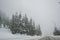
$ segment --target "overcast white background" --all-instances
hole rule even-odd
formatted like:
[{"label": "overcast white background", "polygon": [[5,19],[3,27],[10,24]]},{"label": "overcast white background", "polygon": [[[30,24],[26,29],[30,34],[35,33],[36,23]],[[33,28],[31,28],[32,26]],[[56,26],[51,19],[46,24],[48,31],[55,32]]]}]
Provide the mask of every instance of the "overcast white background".
[{"label": "overcast white background", "polygon": [[60,7],[59,0],[0,0],[0,10],[1,10],[6,13],[7,13],[7,14],[10,18],[12,14],[16,12],[20,12],[20,10],[22,14],[26,13],[28,17],[32,18],[35,22],[36,24],[40,24],[43,35],[52,35],[52,31],[53,33],[55,22],[56,24],[56,26],[59,27],[60,25]]}]

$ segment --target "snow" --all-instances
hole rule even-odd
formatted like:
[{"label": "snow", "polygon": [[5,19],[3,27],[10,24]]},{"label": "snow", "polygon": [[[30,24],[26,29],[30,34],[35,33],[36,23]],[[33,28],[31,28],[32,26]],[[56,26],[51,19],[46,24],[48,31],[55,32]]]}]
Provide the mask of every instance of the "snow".
[{"label": "snow", "polygon": [[0,28],[0,40],[37,40],[37,39],[41,37],[39,36],[30,36],[23,34],[25,35],[17,34],[13,34],[15,35],[11,34],[11,33],[9,29],[4,28]]},{"label": "snow", "polygon": [[39,39],[37,40],[60,40],[60,36],[45,36]]},{"label": "snow", "polygon": [[34,35],[36,36],[31,36],[24,34],[25,35],[21,34],[23,35],[19,34],[14,34],[14,36],[8,28],[2,28],[4,27],[0,28],[0,40],[60,40],[60,36],[38,36]]}]

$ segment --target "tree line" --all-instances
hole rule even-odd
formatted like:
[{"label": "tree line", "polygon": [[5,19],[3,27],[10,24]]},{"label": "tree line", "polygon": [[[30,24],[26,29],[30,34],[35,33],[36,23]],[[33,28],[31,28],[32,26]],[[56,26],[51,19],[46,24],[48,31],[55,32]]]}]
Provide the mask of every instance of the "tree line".
[{"label": "tree line", "polygon": [[[24,16],[21,15],[21,13],[19,14],[17,12],[15,14],[12,14],[12,18],[10,19],[8,17],[5,16],[5,18],[2,19],[3,14],[2,16],[0,16],[0,26],[2,24],[4,25],[4,27],[6,27],[6,24],[8,28],[9,28],[12,34],[20,33],[19,34],[27,34],[27,35],[32,35],[33,36],[33,35],[42,35],[42,32],[41,32],[40,26],[37,26],[38,29],[35,28],[36,27],[35,22],[32,20],[32,18],[29,19],[28,16],[26,14]],[[1,13],[0,14],[1,14]],[[0,27],[1,27],[1,26]]]},{"label": "tree line", "polygon": [[[1,25],[2,23],[4,27],[8,26],[6,27],[9,28],[12,34],[16,34],[17,33],[22,34],[33,35],[31,36],[36,35],[42,35],[42,31],[41,30],[40,25],[38,25],[36,26],[35,22],[34,22],[31,17],[30,20],[26,14],[23,16],[22,15],[20,12],[19,16],[17,12],[14,14],[12,14],[12,18],[10,20],[9,17],[8,17],[4,14],[5,13],[0,10],[0,27],[1,29]],[[60,29],[59,31],[57,27],[55,27],[54,30],[53,35],[60,35]]]}]

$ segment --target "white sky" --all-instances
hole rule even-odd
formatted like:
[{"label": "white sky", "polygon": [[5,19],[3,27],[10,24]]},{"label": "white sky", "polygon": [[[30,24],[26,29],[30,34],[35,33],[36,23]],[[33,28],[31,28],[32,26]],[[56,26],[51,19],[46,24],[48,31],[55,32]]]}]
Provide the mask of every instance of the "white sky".
[{"label": "white sky", "polygon": [[60,6],[59,2],[58,4],[59,0],[0,0],[0,10],[1,10],[8,14],[8,16],[12,16],[10,15],[16,12],[20,12],[21,10],[22,14],[26,13],[28,16],[33,18],[33,19],[36,23],[37,25],[37,23],[40,24],[42,29],[43,35],[52,35],[53,30],[54,26],[54,22],[55,24],[56,22],[57,26],[60,26]]}]

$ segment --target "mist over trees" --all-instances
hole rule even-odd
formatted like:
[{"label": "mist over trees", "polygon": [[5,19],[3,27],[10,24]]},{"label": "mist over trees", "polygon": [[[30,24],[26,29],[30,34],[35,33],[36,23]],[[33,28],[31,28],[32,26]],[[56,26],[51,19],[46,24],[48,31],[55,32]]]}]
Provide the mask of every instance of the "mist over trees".
[{"label": "mist over trees", "polygon": [[[39,23],[36,27],[36,25],[32,18],[29,19],[26,13],[23,17],[21,13],[20,14],[17,12],[14,14],[12,14],[12,18],[10,20],[8,16],[6,16],[6,14],[2,11],[0,9],[0,27],[1,29],[1,24],[3,24],[3,27],[8,28],[9,28],[12,34],[16,34],[17,33],[22,34],[33,35],[31,36],[36,35],[42,35],[42,33]],[[56,26],[54,29],[53,35],[60,35],[60,31]]]},{"label": "mist over trees", "polygon": [[[41,28],[40,30],[40,25],[36,26],[34,21],[33,20],[31,17],[30,20],[26,14],[23,16],[22,16],[21,12],[19,15],[17,11],[15,14],[12,14],[12,18],[10,19],[8,19],[10,18],[5,15],[4,14],[1,10],[0,13],[0,27],[1,29],[1,25],[2,23],[5,28],[7,28],[5,27],[9,28],[12,34],[17,34],[15,33],[23,34],[32,35],[30,36],[37,35],[42,35]],[[36,30],[35,26],[36,27],[38,28]]]},{"label": "mist over trees", "polygon": [[[0,10],[0,27],[1,29],[1,24],[3,24],[3,27],[8,28],[9,28],[12,34],[16,34],[17,33],[22,34],[33,35],[31,36],[36,35],[42,35],[42,33],[39,23],[36,27],[36,25],[32,18],[29,19],[26,13],[23,17],[21,13],[20,14],[17,12],[14,14],[12,14],[12,18],[10,20],[9,17],[8,18],[4,12]],[[60,35],[60,31],[56,26],[54,29],[53,35]]]},{"label": "mist over trees", "polygon": [[[40,34],[41,30],[39,29],[39,31],[35,29],[35,23],[33,22],[32,18],[29,20],[26,14],[25,14],[25,16],[22,17],[22,15],[20,14],[18,15],[17,11],[15,15],[13,13],[12,18],[10,22],[10,27],[9,27],[12,33],[12,34],[20,33],[20,34],[27,34],[27,35],[42,35]],[[36,33],[36,31],[38,32]],[[39,27],[40,28],[40,27]],[[38,33],[38,34],[37,34]]]},{"label": "mist over trees", "polygon": [[4,12],[0,10],[0,28],[2,23],[4,26],[4,27],[9,24],[9,19],[6,15],[6,13],[4,13]]}]

